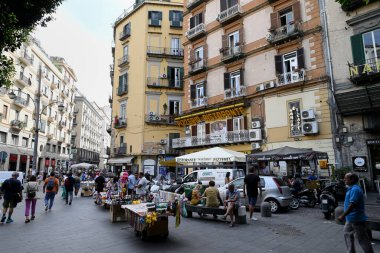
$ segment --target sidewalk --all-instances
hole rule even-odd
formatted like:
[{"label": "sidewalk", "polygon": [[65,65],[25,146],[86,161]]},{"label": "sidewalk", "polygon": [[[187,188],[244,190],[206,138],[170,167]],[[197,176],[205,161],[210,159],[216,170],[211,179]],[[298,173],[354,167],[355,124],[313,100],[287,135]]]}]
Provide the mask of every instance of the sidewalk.
[{"label": "sidewalk", "polygon": [[367,196],[365,200],[365,205],[372,205],[379,206],[380,208],[380,196],[378,192],[367,192]]}]

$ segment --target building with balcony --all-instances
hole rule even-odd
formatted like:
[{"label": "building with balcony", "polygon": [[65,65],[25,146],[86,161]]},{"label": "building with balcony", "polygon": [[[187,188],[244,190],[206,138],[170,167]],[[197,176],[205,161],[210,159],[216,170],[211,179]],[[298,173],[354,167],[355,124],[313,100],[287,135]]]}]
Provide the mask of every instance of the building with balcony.
[{"label": "building with balcony", "polygon": [[[171,139],[179,137],[184,128],[174,125],[174,117],[182,112],[184,70],[183,72],[184,51],[182,46],[183,42],[183,0],[160,1],[154,0],[145,1],[137,1],[118,18],[114,24],[114,39],[115,45],[112,50],[114,59],[110,72],[113,89],[113,94],[110,100],[112,104],[111,157],[108,162],[115,172],[125,169],[148,172],[153,175],[158,173],[159,161],[170,160],[179,152],[171,148]],[[125,32],[129,36],[124,36]]]},{"label": "building with balcony", "polygon": [[[37,171],[33,172],[44,171],[66,169],[69,164],[70,136],[71,120],[69,119],[73,109],[67,96],[65,99],[60,96],[60,90],[67,90],[75,86],[76,79],[74,71],[66,64],[63,58],[59,57],[50,57],[42,47],[39,41],[34,38],[29,37],[28,41],[22,44],[21,48],[12,53],[7,54],[14,59],[16,72],[13,81],[13,86],[8,90],[3,86],[0,91],[0,150],[7,152],[7,158],[4,164],[0,164],[0,169],[27,172],[32,168],[33,158],[34,136],[36,128],[35,123],[35,102],[38,95],[41,101],[40,112],[40,123],[38,127],[39,133],[37,167]],[[63,83],[63,79],[66,74],[71,79],[71,83]],[[58,111],[58,104],[63,103],[65,108],[62,113]],[[8,96],[8,92],[12,92],[16,95],[13,100]],[[42,77],[38,75],[40,66],[42,69]],[[41,89],[38,91],[38,83],[41,82]],[[65,122],[65,125],[61,124],[58,122]]]},{"label": "building with balcony", "polygon": [[331,88],[334,93],[333,114],[335,119],[333,139],[337,156],[338,166],[345,166],[353,168],[359,175],[367,178],[374,185],[373,181],[380,179],[380,76],[380,3],[375,1],[369,1],[368,5],[361,1],[354,1],[342,6],[338,3],[326,1],[326,17],[328,21],[328,28],[329,48],[331,64]]},{"label": "building with balcony", "polygon": [[93,103],[93,107],[97,110],[101,117],[101,135],[100,142],[99,163],[99,169],[103,169],[106,168],[106,165],[108,161],[110,153],[106,151],[110,151],[111,138],[110,133],[112,132],[108,132],[111,124],[111,108],[108,106],[99,107],[94,101]]},{"label": "building with balcony", "polygon": [[[236,151],[248,153],[274,149],[285,145],[300,148],[308,148],[329,153],[329,163],[334,163],[334,153],[332,139],[330,114],[328,100],[328,81],[324,59],[322,27],[318,0],[266,1],[189,0],[185,3],[186,9],[184,13],[184,31],[185,35],[184,46],[184,98],[182,114],[175,118],[175,123],[184,129],[185,134],[173,140],[173,148],[189,153],[215,146],[225,146]],[[327,170],[321,166],[293,161],[289,161],[287,165],[289,176],[294,172],[293,168],[307,167],[320,174],[327,175]],[[273,164],[264,161],[260,166],[273,168]]]}]

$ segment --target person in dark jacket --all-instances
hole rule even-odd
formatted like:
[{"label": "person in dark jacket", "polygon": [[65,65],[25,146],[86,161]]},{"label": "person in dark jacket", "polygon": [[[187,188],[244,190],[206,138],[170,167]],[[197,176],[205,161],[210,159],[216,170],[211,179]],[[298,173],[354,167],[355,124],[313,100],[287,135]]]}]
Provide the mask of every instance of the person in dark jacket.
[{"label": "person in dark jacket", "polygon": [[64,182],[64,186],[66,191],[65,199],[67,204],[71,205],[72,203],[73,198],[73,194],[75,183],[75,179],[73,177],[71,172],[69,172],[67,177]]},{"label": "person in dark jacket", "polygon": [[[5,223],[3,222],[9,223],[13,222],[12,218],[13,210],[17,205],[19,201],[17,201],[22,199],[22,192],[23,188],[21,183],[17,178],[19,177],[19,173],[15,171],[15,172],[12,173],[12,177],[9,179],[5,180],[1,187],[1,191],[4,192],[3,213],[3,215],[0,222]],[[6,220],[6,215],[8,211],[8,217]]]}]

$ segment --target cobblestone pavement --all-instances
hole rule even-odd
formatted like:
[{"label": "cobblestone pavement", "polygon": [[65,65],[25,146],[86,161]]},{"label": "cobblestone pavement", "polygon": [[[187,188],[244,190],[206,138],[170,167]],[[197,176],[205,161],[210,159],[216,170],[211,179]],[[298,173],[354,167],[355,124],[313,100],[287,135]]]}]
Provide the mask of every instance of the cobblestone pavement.
[{"label": "cobblestone pavement", "polygon": [[[1,252],[23,253],[30,252],[82,252],[175,252],[250,252],[261,253],[268,252],[275,253],[298,252],[302,253],[327,252],[331,253],[345,252],[345,246],[342,231],[343,227],[332,222],[325,220],[318,208],[302,208],[298,210],[274,215],[270,218],[261,218],[257,212],[258,221],[250,222],[246,225],[237,225],[231,229],[225,222],[220,220],[216,221],[208,217],[201,219],[195,214],[193,219],[183,219],[180,227],[175,229],[174,218],[171,218],[169,226],[170,234],[167,240],[157,239],[142,241],[136,237],[132,229],[125,223],[110,223],[109,218],[109,211],[103,208],[95,206],[92,198],[74,198],[73,206],[65,206],[61,198],[56,198],[56,202],[51,212],[44,213],[42,199],[38,200],[37,207],[36,219],[28,224],[24,224],[24,203],[20,204],[16,209],[14,215],[14,223],[0,225],[0,246]],[[373,232],[375,252],[380,252],[380,232]],[[379,215],[379,206],[374,206],[367,212]],[[360,248],[357,252],[362,252]]]}]

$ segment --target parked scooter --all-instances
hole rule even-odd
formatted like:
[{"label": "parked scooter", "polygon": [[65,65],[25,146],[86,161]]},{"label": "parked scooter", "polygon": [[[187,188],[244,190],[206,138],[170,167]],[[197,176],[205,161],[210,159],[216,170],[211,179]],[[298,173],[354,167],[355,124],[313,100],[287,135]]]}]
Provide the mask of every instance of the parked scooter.
[{"label": "parked scooter", "polygon": [[320,207],[324,215],[325,219],[330,220],[333,216],[334,218],[334,211],[337,206],[338,206],[338,202],[336,196],[336,190],[337,184],[331,184],[323,189],[321,196],[320,194],[321,203]]},{"label": "parked scooter", "polygon": [[[312,190],[306,189],[297,193],[293,191],[292,194],[293,199],[292,202],[292,206],[289,206],[293,209],[297,209],[300,205],[309,207],[313,207],[316,205],[317,199],[315,198],[314,191]],[[297,199],[299,203],[298,206],[297,208]]]}]

